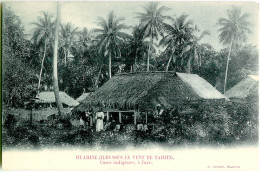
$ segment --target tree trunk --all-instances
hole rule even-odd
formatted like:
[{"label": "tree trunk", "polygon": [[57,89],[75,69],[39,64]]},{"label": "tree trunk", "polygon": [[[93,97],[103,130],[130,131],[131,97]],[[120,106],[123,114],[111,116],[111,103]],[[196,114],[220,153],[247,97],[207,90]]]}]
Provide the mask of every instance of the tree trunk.
[{"label": "tree trunk", "polygon": [[67,58],[68,52],[69,51],[65,50],[65,57],[64,62],[66,68]]},{"label": "tree trunk", "polygon": [[111,59],[111,51],[109,51],[109,78],[111,79],[112,78],[112,74],[111,69],[112,71],[111,67],[112,69],[112,65],[111,62],[112,64]]},{"label": "tree trunk", "polygon": [[168,71],[170,63],[172,59],[172,56],[171,56],[168,61],[166,68],[166,71]]},{"label": "tree trunk", "polygon": [[228,54],[227,61],[226,70],[225,74],[224,87],[224,95],[226,93],[226,89],[227,79],[228,67],[230,59],[231,52],[233,41],[232,39],[231,41]]},{"label": "tree trunk", "polygon": [[148,54],[147,61],[147,72],[149,72],[150,58],[150,56],[151,52],[150,54],[151,50],[151,46],[153,45],[153,33],[154,31],[152,27],[151,34],[151,38],[149,46]]},{"label": "tree trunk", "polygon": [[191,70],[191,61],[192,57],[190,56],[187,63],[187,69],[186,73],[190,74]]},{"label": "tree trunk", "polygon": [[41,64],[41,66],[39,78],[37,90],[37,93],[39,93],[41,79],[43,67],[46,54],[47,38],[46,40],[45,38],[44,48],[44,52]]},{"label": "tree trunk", "polygon": [[199,67],[201,67],[201,54],[198,54],[199,60]]},{"label": "tree trunk", "polygon": [[54,92],[57,106],[59,115],[63,115],[62,109],[63,110],[62,104],[60,100],[59,94],[58,77],[57,61],[58,57],[58,37],[60,21],[60,9],[59,2],[57,2],[57,17],[55,27],[55,37],[54,48],[53,65],[53,80]]},{"label": "tree trunk", "polygon": [[150,61],[149,57],[150,59],[149,55],[150,57],[150,43],[149,45],[147,57],[147,72],[149,72],[149,62],[150,64],[149,60]]},{"label": "tree trunk", "polygon": [[98,88],[98,83],[101,73],[102,68],[101,66],[97,77],[97,78],[95,82],[95,87]]},{"label": "tree trunk", "polygon": [[132,71],[135,72],[137,67],[137,57],[138,47],[135,52],[135,55],[134,64],[132,68]]}]

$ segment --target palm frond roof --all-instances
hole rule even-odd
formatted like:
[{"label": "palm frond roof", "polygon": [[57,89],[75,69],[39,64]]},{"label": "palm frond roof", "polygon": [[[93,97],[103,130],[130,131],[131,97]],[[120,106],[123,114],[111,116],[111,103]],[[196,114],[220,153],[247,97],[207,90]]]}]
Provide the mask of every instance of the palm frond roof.
[{"label": "palm frond roof", "polygon": [[[35,103],[54,103],[56,102],[54,92],[41,92],[36,96],[37,100],[36,99]],[[70,106],[77,106],[79,103],[71,97],[64,92],[59,92],[60,99],[62,103],[67,105]]]},{"label": "palm frond roof", "polygon": [[80,103],[81,102],[85,99],[86,99],[86,97],[91,93],[83,93],[81,96],[76,99],[76,101]]},{"label": "palm frond roof", "polygon": [[248,77],[239,82],[239,83],[226,92],[226,94],[225,95],[230,98],[233,98],[244,99],[251,95],[252,94],[258,94],[258,89],[259,77],[255,75],[248,75]]},{"label": "palm frond roof", "polygon": [[79,106],[76,107],[76,110],[84,110],[90,106],[100,106],[110,108],[126,110],[132,110],[136,109],[143,110],[149,110],[153,109],[156,105],[160,104],[166,107],[166,108],[170,108],[176,105],[181,104],[184,102],[197,101],[205,99],[209,99],[213,100],[220,99],[226,99],[226,97],[219,92],[205,80],[197,75],[193,74],[187,74],[172,72],[141,72],[139,73],[131,73],[115,75],[111,79],[81,102]]}]

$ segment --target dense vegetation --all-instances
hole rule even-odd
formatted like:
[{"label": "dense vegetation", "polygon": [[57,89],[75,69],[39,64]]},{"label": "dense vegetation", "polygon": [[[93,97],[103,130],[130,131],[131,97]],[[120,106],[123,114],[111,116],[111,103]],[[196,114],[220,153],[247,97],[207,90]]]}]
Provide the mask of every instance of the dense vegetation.
[{"label": "dense vegetation", "polygon": [[11,115],[5,120],[3,134],[3,148],[18,147],[24,149],[54,147],[65,148],[70,146],[77,147],[83,146],[92,149],[99,149],[104,150],[112,148],[140,148],[155,145],[162,145],[165,147],[199,145],[227,146],[252,143],[255,144],[258,140],[258,108],[249,103],[245,104],[225,102],[227,103],[206,103],[200,106],[188,105],[184,105],[180,106],[169,114],[156,118],[156,122],[148,124],[148,131],[133,124],[105,123],[105,130],[98,133],[94,132],[95,128],[78,129],[65,120],[61,119],[52,120],[52,119],[34,121],[32,125],[25,120],[20,119]]},{"label": "dense vegetation", "polygon": [[[81,95],[83,91],[89,92],[94,90],[99,87],[112,76],[118,73],[125,72],[148,71],[172,71],[194,73],[200,75],[220,91],[223,92],[227,56],[230,49],[229,44],[230,40],[223,40],[223,35],[233,34],[225,31],[225,27],[221,28],[220,33],[221,42],[222,41],[229,46],[221,50],[217,51],[210,44],[201,44],[200,41],[204,36],[210,37],[209,31],[200,31],[194,21],[189,20],[189,16],[184,14],[173,18],[163,14],[169,9],[155,2],[148,4],[142,13],[138,13],[136,17],[140,20],[140,25],[134,27],[125,25],[123,17],[115,17],[114,13],[110,12],[107,20],[103,18],[98,18],[98,23],[101,28],[90,30],[86,28],[80,29],[71,23],[66,23],[61,25],[60,33],[58,67],[59,81],[60,90],[65,92],[75,98]],[[54,20],[51,13],[43,12],[30,23],[34,26],[34,31],[29,37],[24,34],[24,29],[19,18],[12,9],[4,7],[3,18],[3,101],[6,106],[17,107],[23,106],[24,102],[34,96],[37,90],[52,90],[52,69]],[[258,69],[258,50],[254,46],[241,43],[240,39],[236,39],[232,44],[232,50],[230,54],[231,60],[229,64],[229,69],[227,81],[227,90],[233,86],[249,74],[255,74]],[[242,16],[243,22],[247,21],[247,15],[242,15],[238,8],[227,11],[235,16]],[[246,38],[246,32],[239,32],[237,36],[242,39]],[[226,26],[223,18],[215,22],[222,26]],[[164,50],[156,53],[158,47],[164,47]],[[129,35],[123,31],[127,29],[133,32]],[[153,11],[157,11],[157,16],[153,16]],[[247,26],[245,30],[249,30]]]}]

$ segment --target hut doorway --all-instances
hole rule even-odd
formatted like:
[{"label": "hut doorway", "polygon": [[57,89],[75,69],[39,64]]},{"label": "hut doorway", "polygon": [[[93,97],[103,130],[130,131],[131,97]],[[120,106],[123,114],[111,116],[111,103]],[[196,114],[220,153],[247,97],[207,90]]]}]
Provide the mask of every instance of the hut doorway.
[{"label": "hut doorway", "polygon": [[109,114],[108,122],[115,122],[119,123],[119,116],[117,112],[109,112],[108,116]]},{"label": "hut doorway", "polygon": [[107,122],[113,122],[127,124],[133,124],[137,123],[135,121],[135,113],[131,111],[130,112],[126,111],[119,111],[115,112],[109,112],[105,113],[105,117]]},{"label": "hut doorway", "polygon": [[121,117],[122,119],[122,123],[127,124],[134,124],[134,113],[132,112],[122,112],[121,116],[122,115]]}]

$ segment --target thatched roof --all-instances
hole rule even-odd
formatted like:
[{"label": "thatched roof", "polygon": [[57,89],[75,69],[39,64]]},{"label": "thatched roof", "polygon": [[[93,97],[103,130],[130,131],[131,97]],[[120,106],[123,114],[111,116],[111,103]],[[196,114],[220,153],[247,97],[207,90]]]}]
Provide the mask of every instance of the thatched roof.
[{"label": "thatched roof", "polygon": [[196,101],[205,99],[209,99],[213,100],[218,99],[225,99],[226,97],[219,92],[213,87],[203,79],[198,76],[194,74],[187,74],[171,72],[141,72],[139,73],[134,73],[122,74],[116,75],[107,82],[97,90],[86,98],[80,105],[75,108],[78,110],[83,110],[91,105],[94,106],[98,106],[111,107],[117,109],[121,109],[126,110],[138,108],[140,110],[148,110],[153,108],[157,105],[160,104],[168,108],[172,107],[178,104],[182,104],[184,102]]},{"label": "thatched roof", "polygon": [[225,98],[225,99],[227,98],[212,86],[212,85],[202,78],[195,74],[177,73],[177,76],[184,82],[189,86],[193,89],[192,90],[196,92],[201,98],[206,99],[221,99]]},{"label": "thatched roof", "polygon": [[[39,93],[36,97],[38,99],[34,102],[37,103],[55,103],[56,101],[55,102],[55,97],[54,92],[43,92]],[[60,99],[62,103],[67,105],[70,106],[77,106],[79,103],[69,96],[64,92],[59,92]]]},{"label": "thatched roof", "polygon": [[226,94],[225,95],[230,98],[244,99],[251,95],[252,94],[258,94],[258,85],[259,81],[258,76],[254,75],[248,75],[248,77],[239,82],[239,83],[226,92]]},{"label": "thatched roof", "polygon": [[81,96],[76,99],[76,101],[80,103],[81,102],[85,99],[86,99],[86,97],[91,93],[83,93]]}]

